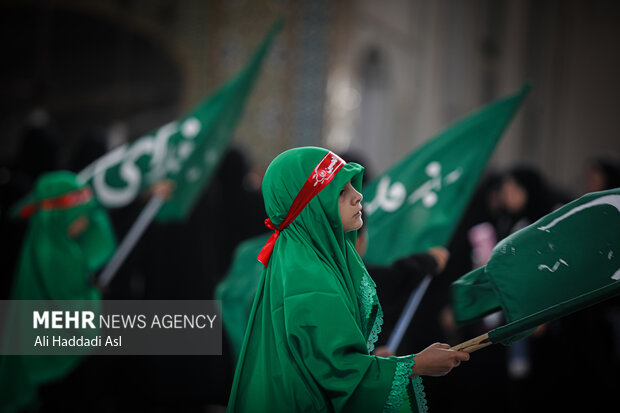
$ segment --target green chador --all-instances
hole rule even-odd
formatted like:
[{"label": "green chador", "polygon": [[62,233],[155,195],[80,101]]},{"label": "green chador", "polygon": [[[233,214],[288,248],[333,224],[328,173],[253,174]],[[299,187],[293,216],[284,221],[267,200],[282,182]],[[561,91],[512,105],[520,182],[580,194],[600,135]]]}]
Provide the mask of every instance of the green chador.
[{"label": "green chador", "polygon": [[[381,330],[382,314],[374,284],[355,249],[356,230],[344,234],[338,207],[339,193],[348,181],[360,192],[363,167],[354,163],[345,164],[340,158],[322,148],[306,147],[289,150],[276,157],[267,170],[262,186],[269,227],[277,230],[259,256],[266,266],[262,273],[237,367],[228,408],[228,412],[332,412],[426,411],[426,403],[420,377],[411,377],[414,356],[382,358],[370,354]],[[296,203],[305,194],[307,204]]]},{"label": "green chador", "polygon": [[[80,300],[83,310],[99,311],[100,293],[89,278],[111,257],[115,248],[115,241],[110,223],[106,213],[96,202],[89,187],[74,174],[64,170],[43,175],[37,182],[31,202],[20,210],[22,217],[30,219],[22,250],[17,274],[13,282],[11,300]],[[35,401],[39,385],[61,377],[69,373],[81,360],[81,356],[63,355],[52,355],[30,356],[11,355],[2,357],[0,361],[0,412],[15,411]],[[22,313],[17,314],[12,305],[9,311],[7,340],[15,341],[22,340],[18,330],[26,322],[32,323],[32,318],[24,321]],[[88,217],[88,225],[82,233],[72,238],[69,234],[69,227],[78,217]],[[32,343],[18,343],[19,346],[32,346]]]}]

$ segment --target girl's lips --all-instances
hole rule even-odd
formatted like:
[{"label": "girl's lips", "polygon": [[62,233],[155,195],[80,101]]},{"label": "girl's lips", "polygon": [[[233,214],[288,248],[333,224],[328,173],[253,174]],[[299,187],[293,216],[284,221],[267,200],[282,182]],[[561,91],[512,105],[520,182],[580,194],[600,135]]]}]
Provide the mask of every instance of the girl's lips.
[{"label": "girl's lips", "polygon": [[354,216],[355,217],[360,217],[362,215],[362,211],[361,210],[357,212]]}]

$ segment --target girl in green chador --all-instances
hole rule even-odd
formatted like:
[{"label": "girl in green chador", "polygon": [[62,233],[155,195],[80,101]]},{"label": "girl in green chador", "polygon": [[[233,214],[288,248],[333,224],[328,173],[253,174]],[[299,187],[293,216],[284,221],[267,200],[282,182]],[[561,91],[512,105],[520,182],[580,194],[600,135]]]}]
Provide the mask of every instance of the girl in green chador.
[{"label": "girl in green chador", "polygon": [[[51,304],[63,300],[78,300],[83,310],[99,310],[100,293],[91,278],[95,271],[102,267],[115,251],[115,240],[107,214],[97,203],[90,188],[72,172],[58,171],[43,175],[38,180],[32,196],[19,212],[22,218],[30,220],[21,253],[18,270],[13,283],[11,295],[12,302],[8,317],[8,327],[3,345],[6,349],[9,340],[14,349],[33,345],[24,341],[19,331],[20,326],[32,325],[32,318],[23,320],[24,315],[16,307],[20,300],[45,300]],[[32,356],[12,355],[2,357],[0,361],[0,412],[18,411],[36,401],[39,385],[61,378],[73,370],[81,359],[81,355],[42,355]]]},{"label": "girl in green chador", "polygon": [[441,376],[463,361],[469,358],[469,354],[450,350],[448,345],[435,343],[416,355],[383,358],[371,354],[381,329],[382,315],[374,284],[355,249],[356,230],[362,225],[361,194],[362,167],[354,163],[346,163],[334,153],[321,148],[307,147],[289,150],[277,156],[267,169],[262,186],[267,216],[266,225],[275,231],[257,258],[266,266],[262,274],[236,370],[228,410],[234,412],[340,412],[427,411],[420,375]]}]

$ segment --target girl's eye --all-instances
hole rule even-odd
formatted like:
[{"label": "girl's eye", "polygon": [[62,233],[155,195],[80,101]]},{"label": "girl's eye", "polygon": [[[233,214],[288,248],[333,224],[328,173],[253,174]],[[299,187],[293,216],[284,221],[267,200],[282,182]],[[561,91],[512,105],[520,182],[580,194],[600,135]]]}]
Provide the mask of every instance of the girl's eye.
[{"label": "girl's eye", "polygon": [[344,194],[345,190],[343,188],[340,192],[340,196],[342,196]]}]

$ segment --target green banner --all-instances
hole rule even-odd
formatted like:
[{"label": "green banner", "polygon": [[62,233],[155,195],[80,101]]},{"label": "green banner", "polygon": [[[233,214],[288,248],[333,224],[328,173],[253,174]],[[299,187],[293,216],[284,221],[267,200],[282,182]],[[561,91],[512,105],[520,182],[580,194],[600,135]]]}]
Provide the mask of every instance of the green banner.
[{"label": "green banner", "polygon": [[497,244],[487,265],[465,275],[453,283],[453,300],[455,316],[458,322],[463,323],[477,319],[491,312],[502,309],[508,324],[494,333],[495,340],[507,344],[528,335],[532,328],[620,293],[620,188],[607,191],[588,194],[566,205],[520,231],[513,234]]},{"label": "green banner", "polygon": [[364,215],[368,224],[369,244],[365,259],[369,264],[386,265],[402,257],[439,245],[447,245],[465,209],[492,152],[531,87],[527,83],[520,92],[492,103],[455,123],[437,136],[416,150],[371,183],[364,191]]},{"label": "green banner", "polygon": [[245,68],[185,116],[167,124],[129,144],[124,145],[108,153],[91,164],[80,173],[80,177],[91,183],[97,198],[102,205],[108,208],[122,207],[132,202],[143,188],[163,179],[172,179],[176,184],[172,199],[165,203],[156,217],[160,220],[177,220],[186,218],[211,177],[230,141],[266,55],[282,26],[282,21],[277,21],[268,33]]}]

